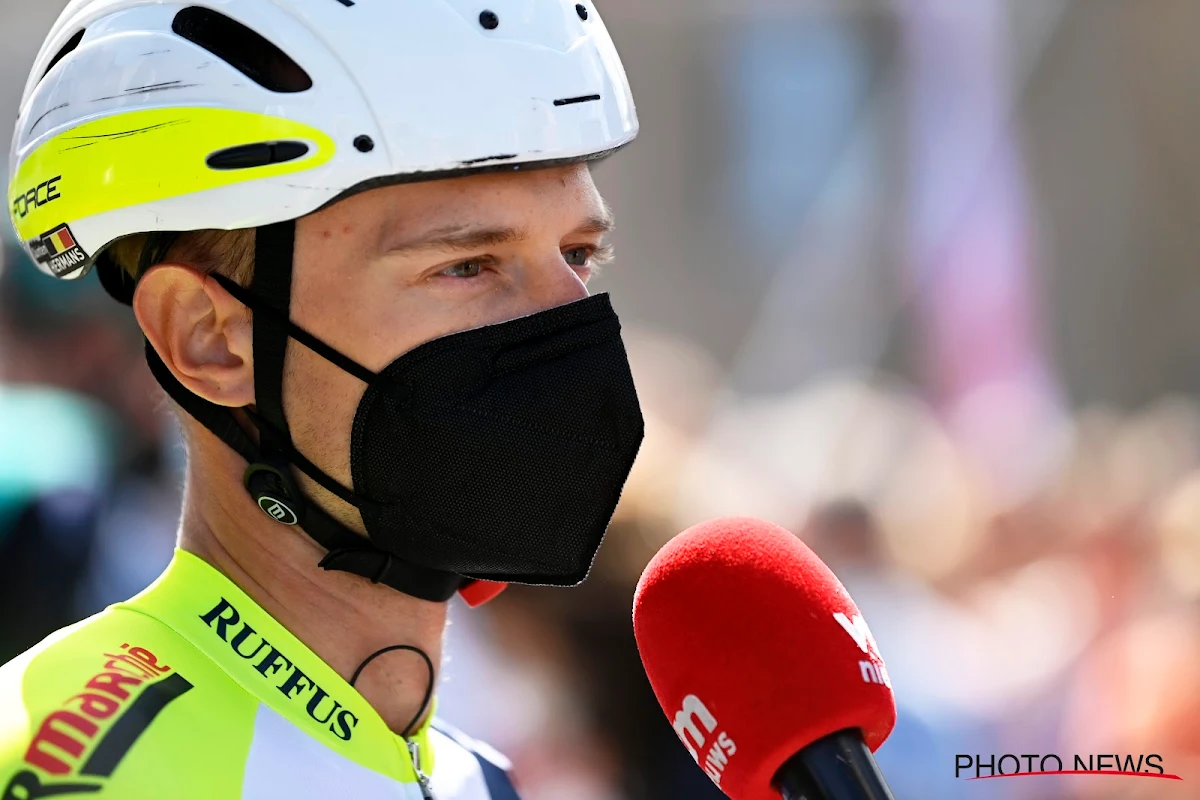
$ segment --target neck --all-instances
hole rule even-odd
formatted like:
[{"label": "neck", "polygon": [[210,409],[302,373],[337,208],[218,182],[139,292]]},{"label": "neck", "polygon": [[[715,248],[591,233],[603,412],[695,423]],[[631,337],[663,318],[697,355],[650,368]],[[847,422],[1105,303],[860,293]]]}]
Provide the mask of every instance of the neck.
[{"label": "neck", "polygon": [[[411,645],[424,651],[439,668],[447,604],[424,601],[347,573],[325,571],[316,566],[325,552],[302,531],[273,522],[259,510],[236,478],[244,468],[237,456],[204,432],[191,445],[180,533],[180,547],[202,558],[229,578],[348,682],[371,654],[394,645]],[[403,734],[420,710],[430,679],[425,661],[412,651],[397,650],[378,656],[365,667],[354,685],[394,732]]]}]

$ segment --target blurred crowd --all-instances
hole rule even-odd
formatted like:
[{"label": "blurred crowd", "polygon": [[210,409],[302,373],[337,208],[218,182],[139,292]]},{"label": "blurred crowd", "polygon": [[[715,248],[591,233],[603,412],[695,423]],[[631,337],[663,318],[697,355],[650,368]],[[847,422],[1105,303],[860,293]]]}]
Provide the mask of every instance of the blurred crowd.
[{"label": "blurred crowd", "polygon": [[[1200,404],[1183,397],[1164,398],[1134,413],[1087,407],[1061,420],[1035,482],[1026,483],[1020,496],[998,489],[981,465],[909,386],[878,372],[831,376],[765,402],[727,396],[701,352],[680,342],[633,334],[630,347],[649,422],[646,446],[593,576],[583,588],[550,596],[542,589],[515,590],[495,611],[488,638],[513,687],[474,724],[507,744],[538,788],[537,798],[718,798],[683,755],[642,677],[628,621],[629,602],[640,570],[661,544],[687,525],[720,514],[757,514],[789,527],[832,567],[863,610],[887,661],[900,709],[898,727],[877,756],[898,798],[1188,798],[1200,769],[1200,474]],[[1184,776],[1183,788],[1152,780],[1070,777],[963,783],[954,778],[955,754],[1059,754],[1071,770],[1074,754],[1160,754],[1167,772]],[[448,690],[458,670],[452,647]]]},{"label": "blurred crowd", "polygon": [[[600,4],[630,72],[645,130],[629,152],[596,167],[597,182],[618,214],[618,260],[597,284],[615,295],[647,421],[647,439],[590,580],[575,590],[514,587],[482,610],[453,607],[438,713],[511,756],[527,800],[702,800],[721,797],[676,739],[642,672],[629,622],[634,585],[654,551],[685,526],[722,514],[759,515],[791,529],[834,569],[859,604],[886,658],[900,708],[898,727],[877,756],[899,799],[1100,800],[1195,797],[1200,774],[1200,292],[1200,193],[1200,83],[1200,3],[1097,3],[1086,0],[756,0],[732,5],[608,0]],[[0,289],[0,661],[148,584],[169,560],[178,519],[182,444],[141,355],[143,345],[128,311],[111,302],[92,279],[64,286],[39,275],[4,230]],[[1185,781],[1086,777],[956,781],[955,754],[1060,754],[1154,754]],[[0,0],[0,110],[7,114],[36,45],[62,2]]]}]

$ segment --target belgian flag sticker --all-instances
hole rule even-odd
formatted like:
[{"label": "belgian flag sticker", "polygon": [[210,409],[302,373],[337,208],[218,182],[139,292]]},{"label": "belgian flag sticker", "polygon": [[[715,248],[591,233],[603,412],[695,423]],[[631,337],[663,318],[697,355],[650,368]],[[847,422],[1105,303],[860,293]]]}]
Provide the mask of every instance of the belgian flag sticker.
[{"label": "belgian flag sticker", "polygon": [[28,243],[30,251],[37,262],[48,267],[55,276],[62,277],[80,268],[87,261],[87,254],[77,243],[68,225],[64,223]]}]

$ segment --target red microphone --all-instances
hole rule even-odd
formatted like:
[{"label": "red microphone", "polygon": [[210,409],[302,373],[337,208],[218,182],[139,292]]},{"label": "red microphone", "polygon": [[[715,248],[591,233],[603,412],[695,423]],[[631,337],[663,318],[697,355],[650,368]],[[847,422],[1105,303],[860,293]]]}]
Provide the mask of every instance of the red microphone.
[{"label": "red microphone", "polygon": [[802,541],[781,526],[751,518],[724,518],[695,525],[668,542],[645,569],[635,593],[633,619],[639,653],[658,700],[686,748],[713,781],[735,800],[894,800],[871,754],[885,741],[896,721],[895,701],[879,650],[857,607],[836,577]]}]

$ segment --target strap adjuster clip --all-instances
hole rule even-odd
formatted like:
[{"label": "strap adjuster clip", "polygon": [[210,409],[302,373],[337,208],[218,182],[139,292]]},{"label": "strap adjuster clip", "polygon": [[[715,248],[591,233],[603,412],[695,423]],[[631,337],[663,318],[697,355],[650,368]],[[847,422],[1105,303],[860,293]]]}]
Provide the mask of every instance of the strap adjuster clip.
[{"label": "strap adjuster clip", "polygon": [[294,526],[300,523],[304,508],[303,500],[286,466],[269,463],[258,462],[250,465],[244,475],[243,484],[261,510],[275,521],[288,526]]}]

